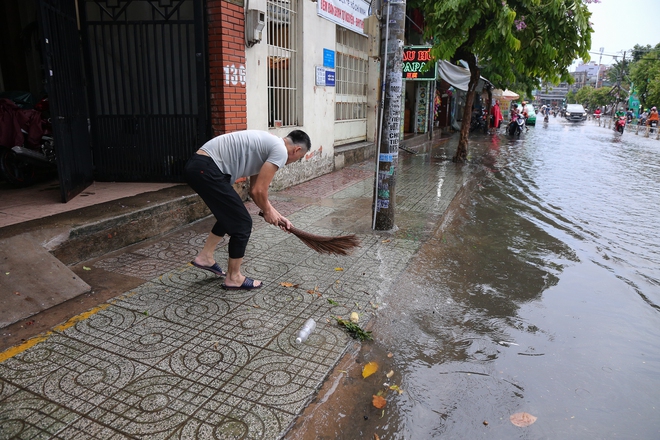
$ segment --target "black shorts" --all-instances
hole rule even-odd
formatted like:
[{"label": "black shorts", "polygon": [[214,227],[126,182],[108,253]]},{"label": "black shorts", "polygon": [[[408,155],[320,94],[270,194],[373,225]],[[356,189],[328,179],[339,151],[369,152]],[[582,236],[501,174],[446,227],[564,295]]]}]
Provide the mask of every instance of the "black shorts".
[{"label": "black shorts", "polygon": [[194,154],[185,167],[184,173],[187,183],[199,194],[216,218],[216,222],[212,230],[213,234],[222,237],[226,234],[230,235],[229,247],[229,258],[243,258],[252,228],[252,218],[246,208],[244,203],[231,184],[231,176],[221,172],[211,157],[198,154]]}]

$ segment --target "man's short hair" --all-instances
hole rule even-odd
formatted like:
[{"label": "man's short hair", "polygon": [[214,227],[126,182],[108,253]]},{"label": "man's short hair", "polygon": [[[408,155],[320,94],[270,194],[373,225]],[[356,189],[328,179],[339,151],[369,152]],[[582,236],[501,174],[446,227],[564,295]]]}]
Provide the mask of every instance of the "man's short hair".
[{"label": "man's short hair", "polygon": [[291,141],[294,145],[298,145],[305,148],[308,152],[311,148],[311,141],[308,135],[304,131],[300,130],[292,130],[287,136]]}]

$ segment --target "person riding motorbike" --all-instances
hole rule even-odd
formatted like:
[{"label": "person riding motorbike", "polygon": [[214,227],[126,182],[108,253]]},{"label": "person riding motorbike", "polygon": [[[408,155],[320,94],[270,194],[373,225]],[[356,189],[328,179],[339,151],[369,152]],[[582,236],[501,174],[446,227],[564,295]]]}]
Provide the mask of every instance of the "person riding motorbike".
[{"label": "person riding motorbike", "polygon": [[660,117],[658,113],[657,108],[653,105],[650,112],[647,120],[646,123],[647,126],[651,127],[651,131],[653,131],[653,128],[657,127],[659,125],[660,121]]},{"label": "person riding motorbike", "polygon": [[594,112],[594,118],[598,120],[599,120],[601,115],[601,111],[600,108],[596,108]]}]

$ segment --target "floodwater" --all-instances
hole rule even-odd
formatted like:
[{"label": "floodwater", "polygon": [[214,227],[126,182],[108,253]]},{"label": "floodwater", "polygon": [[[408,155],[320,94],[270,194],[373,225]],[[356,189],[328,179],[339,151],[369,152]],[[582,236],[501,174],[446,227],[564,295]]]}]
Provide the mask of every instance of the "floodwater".
[{"label": "floodwater", "polygon": [[[660,439],[660,147],[660,141],[626,133],[621,136],[590,121],[576,124],[553,118],[547,123],[540,122],[517,139],[506,135],[472,136],[471,143],[481,143],[489,151],[481,161],[482,170],[452,207],[432,238],[422,246],[406,272],[388,296],[374,323],[375,342],[368,348],[358,348],[344,367],[350,377],[367,360],[379,361],[382,370],[395,372],[388,382],[400,386],[402,394],[388,390],[385,410],[377,410],[370,405],[375,383],[351,379],[328,419],[334,419],[317,438],[373,438],[376,433],[380,439]],[[522,412],[538,419],[526,428],[513,425],[509,416]]]}]

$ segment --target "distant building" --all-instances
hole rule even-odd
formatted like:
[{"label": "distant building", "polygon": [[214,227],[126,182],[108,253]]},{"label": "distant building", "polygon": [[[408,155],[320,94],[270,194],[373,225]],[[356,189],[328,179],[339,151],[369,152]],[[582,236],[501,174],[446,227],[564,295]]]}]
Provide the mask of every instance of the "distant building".
[{"label": "distant building", "polygon": [[550,83],[544,83],[540,90],[536,91],[536,99],[537,105],[542,105],[559,106],[563,105],[564,101],[569,90],[569,85],[566,83],[561,83],[558,85],[554,85]]},{"label": "distant building", "polygon": [[[597,88],[602,86],[603,81],[607,68],[608,67],[602,64],[596,64],[593,60],[592,62],[580,64],[572,74],[576,79],[576,90],[587,85]],[[577,77],[584,78],[584,80],[580,82],[581,86],[577,86]]]}]

